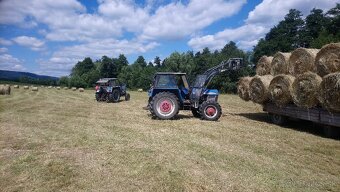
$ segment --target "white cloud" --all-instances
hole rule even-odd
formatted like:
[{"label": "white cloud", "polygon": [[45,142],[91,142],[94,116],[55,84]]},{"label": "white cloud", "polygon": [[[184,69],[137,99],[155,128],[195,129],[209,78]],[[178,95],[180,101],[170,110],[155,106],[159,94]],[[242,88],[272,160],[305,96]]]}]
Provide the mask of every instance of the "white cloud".
[{"label": "white cloud", "polygon": [[23,71],[27,69],[22,65],[23,63],[23,61],[17,58],[16,58],[9,54],[1,54],[0,57],[0,69],[5,70]]},{"label": "white cloud", "polygon": [[232,0],[228,1],[218,0],[213,1],[207,0],[192,0],[186,6],[180,2],[176,2],[160,7],[156,10],[155,14],[151,16],[149,21],[145,24],[141,38],[146,39],[153,39],[162,38],[171,39],[182,38],[186,36],[191,35],[196,32],[208,26],[219,19],[227,17],[237,13],[240,9],[246,2],[245,0]]},{"label": "white cloud", "polygon": [[263,2],[256,6],[254,10],[249,13],[247,18],[243,26],[232,29],[226,29],[213,35],[209,35],[193,37],[187,44],[195,50],[200,50],[206,47],[213,49],[221,49],[224,45],[230,41],[236,42],[239,47],[245,50],[253,49],[251,48],[257,44],[258,40],[264,36],[269,30],[281,20],[283,20],[285,15],[288,13],[289,9],[296,9],[301,11],[303,15],[308,15],[311,9],[316,8],[326,10],[330,9],[336,5],[337,0],[329,0],[325,1],[315,0],[264,0]]},{"label": "white cloud", "polygon": [[8,52],[8,49],[5,47],[1,47],[0,49],[0,53],[4,53]]},{"label": "white cloud", "polygon": [[32,50],[37,51],[41,51],[45,49],[45,42],[34,37],[22,36],[18,36],[20,37],[13,38],[13,41],[22,46],[28,47]]},{"label": "white cloud", "polygon": [[0,45],[3,45],[7,46],[12,45],[12,42],[9,40],[4,39],[0,37]]},{"label": "white cloud", "polygon": [[73,66],[79,61],[84,59],[86,57],[91,57],[93,60],[98,59],[105,55],[110,57],[117,56],[122,53],[126,54],[126,55],[134,53],[144,53],[158,46],[158,43],[154,42],[143,42],[135,40],[130,41],[126,40],[104,39],[106,40],[99,40],[77,45],[65,47],[60,50],[53,53],[51,58],[47,60],[38,60],[41,70],[57,76],[68,75]]}]

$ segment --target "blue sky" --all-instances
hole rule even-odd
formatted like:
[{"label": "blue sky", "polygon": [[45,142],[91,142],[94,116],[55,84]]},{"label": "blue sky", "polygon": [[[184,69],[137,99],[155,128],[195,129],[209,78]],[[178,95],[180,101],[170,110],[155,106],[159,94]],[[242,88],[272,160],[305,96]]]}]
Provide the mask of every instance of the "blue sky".
[{"label": "blue sky", "polygon": [[116,57],[121,53],[125,54],[131,64],[140,55],[144,56],[147,61],[151,61],[158,55],[162,60],[174,51],[185,52],[190,50],[199,51],[208,46],[212,50],[220,49],[230,41],[235,41],[240,49],[251,50],[258,40],[262,37],[287,14],[288,10],[294,8],[299,10],[306,16],[312,8],[327,10],[336,5],[337,0],[216,0],[146,0],[142,1],[124,0],[24,0],[0,0],[0,69],[31,72],[39,74],[57,76],[68,75],[74,65],[85,57],[91,57],[94,61],[104,55],[111,57]]}]

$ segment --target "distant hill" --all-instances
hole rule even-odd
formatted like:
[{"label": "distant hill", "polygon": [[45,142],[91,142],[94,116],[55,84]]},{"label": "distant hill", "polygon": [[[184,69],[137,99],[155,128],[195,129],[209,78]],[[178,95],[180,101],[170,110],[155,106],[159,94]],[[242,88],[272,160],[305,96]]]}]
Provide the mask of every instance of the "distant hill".
[{"label": "distant hill", "polygon": [[19,79],[23,77],[24,77],[32,79],[41,80],[57,80],[60,78],[55,77],[42,75],[38,75],[33,73],[26,72],[10,71],[4,70],[0,70],[0,80],[17,81],[21,80]]}]

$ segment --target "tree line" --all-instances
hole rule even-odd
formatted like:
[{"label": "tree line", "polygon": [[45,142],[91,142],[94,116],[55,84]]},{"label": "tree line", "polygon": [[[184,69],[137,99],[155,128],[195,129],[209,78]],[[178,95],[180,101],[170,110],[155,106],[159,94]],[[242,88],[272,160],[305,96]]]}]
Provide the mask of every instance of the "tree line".
[{"label": "tree line", "polygon": [[152,62],[147,62],[143,56],[139,56],[131,65],[123,54],[119,55],[118,58],[111,58],[104,56],[100,59],[93,62],[91,58],[87,57],[83,61],[79,61],[73,68],[71,74],[60,78],[60,85],[64,86],[87,87],[92,87],[99,78],[110,77],[118,77],[122,82],[126,83],[129,89],[137,89],[141,88],[145,90],[149,88],[153,75],[157,72],[163,72],[167,71],[187,73],[189,81],[192,82],[198,74],[201,74],[208,69],[217,65],[224,60],[234,57],[243,58],[246,67],[237,71],[227,72],[215,77],[209,86],[216,88],[225,93],[236,93],[236,84],[240,77],[255,74],[254,66],[250,63],[256,63],[262,55],[273,55],[278,51],[289,52],[299,47],[314,48],[320,48],[327,43],[340,41],[340,4],[336,4],[336,6],[325,13],[320,9],[313,9],[307,17],[303,18],[301,12],[295,9],[291,9],[288,14],[259,41],[252,51],[246,52],[238,48],[236,44],[232,41],[228,42],[221,50],[210,51],[209,47],[195,53],[192,51],[182,53],[174,52],[162,60],[157,55]]}]

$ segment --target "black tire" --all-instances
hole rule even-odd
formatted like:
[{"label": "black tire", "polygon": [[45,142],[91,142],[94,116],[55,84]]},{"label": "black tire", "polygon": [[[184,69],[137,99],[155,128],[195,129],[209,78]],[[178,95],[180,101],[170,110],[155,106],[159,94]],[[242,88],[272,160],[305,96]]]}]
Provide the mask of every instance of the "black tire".
[{"label": "black tire", "polygon": [[204,101],[200,106],[199,110],[200,114],[202,120],[215,121],[216,121],[221,117],[222,111],[221,107],[217,102],[213,101]]},{"label": "black tire", "polygon": [[273,123],[277,125],[283,125],[287,123],[288,118],[285,116],[277,114],[269,113],[269,116],[272,122]]},{"label": "black tire", "polygon": [[118,89],[114,89],[110,95],[112,95],[112,102],[116,102],[114,103],[119,102],[120,98],[120,91]]},{"label": "black tire", "polygon": [[171,119],[175,117],[178,113],[179,111],[179,107],[178,100],[177,96],[172,93],[166,92],[161,92],[154,96],[150,103],[150,111],[153,117],[157,117],[164,120],[167,119]]},{"label": "black tire", "polygon": [[125,101],[129,101],[130,99],[130,95],[131,94],[127,93],[125,95]]},{"label": "black tire", "polygon": [[96,101],[100,101],[101,96],[99,95],[101,94],[97,93],[95,95]]},{"label": "black tire", "polygon": [[338,127],[331,126],[327,125],[324,125],[323,128],[324,135],[328,138],[331,138],[336,139],[340,137],[340,128]]},{"label": "black tire", "polygon": [[194,117],[199,118],[201,117],[199,110],[200,109],[192,108],[191,109],[192,113]]}]

